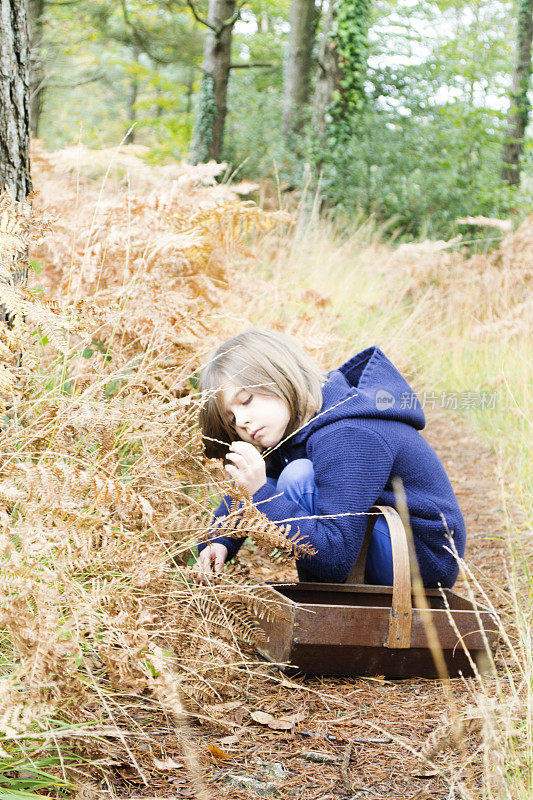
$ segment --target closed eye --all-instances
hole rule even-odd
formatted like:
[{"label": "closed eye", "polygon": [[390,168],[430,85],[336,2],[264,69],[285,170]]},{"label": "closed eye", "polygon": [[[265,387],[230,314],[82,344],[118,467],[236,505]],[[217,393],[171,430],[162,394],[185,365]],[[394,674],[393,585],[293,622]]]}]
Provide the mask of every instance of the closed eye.
[{"label": "closed eye", "polygon": [[[251,392],[246,399],[242,400],[236,399],[236,401],[239,405],[246,406],[251,402],[253,398],[253,394]],[[236,422],[235,416],[232,414],[228,416],[228,421],[230,425],[235,426],[235,422]]]}]

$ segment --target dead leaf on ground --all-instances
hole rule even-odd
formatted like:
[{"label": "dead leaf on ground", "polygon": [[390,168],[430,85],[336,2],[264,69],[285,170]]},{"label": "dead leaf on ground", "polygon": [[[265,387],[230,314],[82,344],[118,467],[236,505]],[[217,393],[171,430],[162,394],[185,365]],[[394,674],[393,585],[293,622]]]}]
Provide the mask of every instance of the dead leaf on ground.
[{"label": "dead leaf on ground", "polygon": [[204,708],[207,712],[215,714],[228,712],[237,708],[243,704],[243,700],[239,700],[235,701],[231,701],[209,705]]},{"label": "dead leaf on ground", "polygon": [[227,736],[219,740],[220,744],[223,746],[231,746],[235,744],[238,744],[239,740],[239,736],[234,734],[234,735]]},{"label": "dead leaf on ground", "polygon": [[160,770],[164,770],[183,769],[184,767],[183,763],[178,762],[169,757],[165,759],[158,759],[154,758],[153,761],[155,767]]},{"label": "dead leaf on ground", "polygon": [[211,755],[215,758],[219,760],[231,760],[235,757],[223,750],[215,744],[208,744],[207,747]]},{"label": "dead leaf on ground", "polygon": [[306,712],[299,712],[291,715],[287,715],[277,718],[268,713],[257,710],[258,711],[250,711],[250,715],[254,721],[260,724],[265,725],[274,730],[289,730],[298,722],[302,721],[306,717]]}]

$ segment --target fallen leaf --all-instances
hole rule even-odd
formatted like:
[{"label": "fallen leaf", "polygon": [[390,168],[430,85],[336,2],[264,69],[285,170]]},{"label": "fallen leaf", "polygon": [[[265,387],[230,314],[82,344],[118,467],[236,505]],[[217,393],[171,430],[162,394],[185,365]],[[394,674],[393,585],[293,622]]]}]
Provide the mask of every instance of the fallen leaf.
[{"label": "fallen leaf", "polygon": [[293,721],[293,723],[301,722],[305,719],[307,715],[306,711],[302,711],[289,715],[284,715],[283,719],[289,719]]},{"label": "fallen leaf", "polygon": [[234,757],[223,750],[215,744],[208,744],[207,747],[212,756],[219,760],[232,760]]},{"label": "fallen leaf", "polygon": [[184,767],[183,763],[176,761],[170,757],[162,760],[154,758],[153,761],[155,767],[160,770],[164,770],[183,769]]},{"label": "fallen leaf", "polygon": [[235,744],[238,744],[240,738],[236,735],[231,735],[223,738],[219,740],[221,745],[226,746],[231,746]]},{"label": "fallen leaf", "polygon": [[242,705],[242,700],[238,700],[234,701],[229,701],[227,702],[214,704],[206,706],[206,710],[209,712],[214,713],[226,712],[237,708]]},{"label": "fallen leaf", "polygon": [[267,712],[257,711],[250,711],[250,715],[252,719],[260,724],[265,725],[274,730],[289,730],[298,722],[304,719],[306,715],[305,712],[299,712],[292,715],[288,715],[277,718]]},{"label": "fallen leaf", "polygon": [[259,711],[250,711],[250,715],[253,720],[261,724],[268,725],[274,718],[269,714],[265,712]]}]

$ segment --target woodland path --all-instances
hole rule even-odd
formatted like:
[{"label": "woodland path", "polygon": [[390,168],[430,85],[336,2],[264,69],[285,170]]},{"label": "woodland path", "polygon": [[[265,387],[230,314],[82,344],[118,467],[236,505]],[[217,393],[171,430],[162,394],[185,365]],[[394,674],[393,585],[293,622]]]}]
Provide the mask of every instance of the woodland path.
[{"label": "woodland path", "polygon": [[[457,773],[461,768],[461,755],[448,747],[449,737],[441,719],[446,707],[440,683],[428,680],[386,681],[381,678],[363,679],[323,679],[300,677],[274,686],[270,681],[259,687],[255,679],[248,690],[243,686],[243,701],[227,703],[221,714],[226,730],[214,731],[212,727],[195,725],[191,731],[204,763],[210,796],[235,800],[265,796],[301,800],[400,800],[442,800],[450,795],[446,780],[435,773],[423,777],[424,765],[409,748],[419,752],[435,729],[442,728],[442,751],[435,758],[446,770]],[[501,505],[495,454],[476,435],[467,422],[443,412],[428,412],[429,423],[425,434],[444,462],[465,516],[468,532],[467,561],[484,575],[483,583],[497,607],[505,614],[507,581],[504,568],[505,548],[500,540],[505,531],[505,516]],[[184,769],[152,773],[149,787],[134,786],[127,778],[133,774],[118,776],[114,789],[120,797],[195,797]],[[256,552],[244,558],[255,575],[264,579],[293,579],[295,571],[277,568]],[[250,713],[257,709],[278,717],[300,712],[303,717],[292,731],[273,730],[252,720]],[[450,683],[459,712],[470,705],[469,688],[457,678]],[[180,745],[171,737],[166,743],[166,753],[180,762]],[[224,761],[212,756],[207,748],[213,744],[223,749],[230,758]],[[476,734],[466,738],[466,748],[476,747]],[[366,740],[352,743],[348,767],[343,766],[352,739]],[[469,775],[475,788],[476,774]],[[310,760],[315,752],[320,761]],[[454,587],[461,593],[460,582]]]}]

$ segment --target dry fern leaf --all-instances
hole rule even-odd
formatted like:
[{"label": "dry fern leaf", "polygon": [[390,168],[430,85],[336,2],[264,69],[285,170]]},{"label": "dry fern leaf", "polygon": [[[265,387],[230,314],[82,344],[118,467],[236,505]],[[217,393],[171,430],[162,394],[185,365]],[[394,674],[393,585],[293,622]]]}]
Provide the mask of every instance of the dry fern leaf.
[{"label": "dry fern leaf", "polygon": [[290,611],[291,603],[267,584],[250,583],[247,578],[235,579],[227,574],[229,567],[224,572],[220,574],[216,585],[210,587],[210,593],[214,592],[216,596],[223,604],[234,605],[239,604],[256,618],[270,621],[283,620],[290,621],[292,617]]},{"label": "dry fern leaf", "polygon": [[20,223],[10,215],[7,210],[0,214],[0,252],[3,257],[7,255],[13,257],[18,255],[24,253],[28,242],[28,237],[22,235],[22,227]]},{"label": "dry fern leaf", "polygon": [[254,586],[242,587],[239,597],[239,602],[255,617],[269,621],[291,621],[292,617],[291,610],[291,603],[285,598],[280,599],[280,595],[267,585],[252,585]]},{"label": "dry fern leaf", "polygon": [[19,315],[23,315],[27,312],[29,304],[27,300],[23,297],[22,293],[4,280],[0,280],[0,304],[4,306],[6,312],[12,316]]},{"label": "dry fern leaf", "polygon": [[12,394],[14,387],[14,378],[13,374],[8,366],[4,363],[0,362],[0,391],[7,394]]},{"label": "dry fern leaf", "polygon": [[70,349],[64,329],[68,327],[68,322],[52,312],[39,303],[35,302],[26,304],[26,317],[38,327],[56,349],[63,353],[68,353]]},{"label": "dry fern leaf", "polygon": [[275,224],[292,222],[290,215],[285,212],[267,212],[250,202],[239,201],[221,204],[213,208],[203,209],[193,216],[191,220],[192,225],[199,228],[204,227],[212,231],[213,223],[217,223],[235,238],[243,232],[248,232],[253,226],[265,231],[272,229]]},{"label": "dry fern leaf", "polygon": [[156,245],[148,253],[149,259],[160,253],[167,253],[173,250],[181,251],[186,253],[191,251],[195,252],[208,253],[209,243],[205,233],[194,228],[191,228],[175,233],[170,233],[165,236],[160,236]]},{"label": "dry fern leaf", "polygon": [[242,604],[235,600],[231,602],[210,594],[198,593],[193,597],[192,606],[198,616],[200,625],[205,625],[208,630],[225,639],[231,639],[235,636],[250,644],[256,644],[263,641],[264,633],[258,622]]},{"label": "dry fern leaf", "polygon": [[296,533],[289,537],[291,525],[279,525],[271,521],[261,512],[257,508],[246,494],[239,490],[229,489],[227,493],[232,499],[230,510],[228,515],[217,519],[212,527],[211,537],[225,535],[234,538],[249,536],[258,544],[272,549],[276,549],[289,558],[300,558],[313,555],[317,552],[312,546]]},{"label": "dry fern leaf", "polygon": [[16,502],[24,498],[25,494],[12,483],[3,480],[0,484],[0,499],[9,502]]}]

